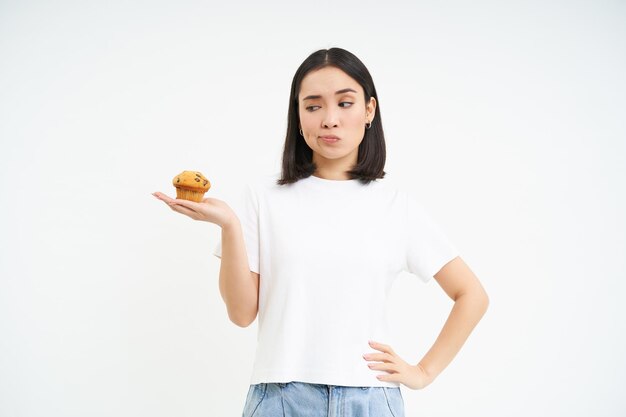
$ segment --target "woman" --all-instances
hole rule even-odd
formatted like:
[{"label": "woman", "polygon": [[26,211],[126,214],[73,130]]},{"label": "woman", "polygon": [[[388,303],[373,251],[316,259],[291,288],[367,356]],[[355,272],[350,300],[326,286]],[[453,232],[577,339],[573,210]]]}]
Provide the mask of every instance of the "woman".
[{"label": "woman", "polygon": [[[172,199],[159,192],[154,194],[174,210],[197,220],[209,221],[222,227],[222,238],[213,253],[221,258],[220,290],[232,322],[246,328],[259,314],[258,341],[255,363],[243,416],[404,416],[404,407],[400,384],[412,389],[425,388],[450,363],[486,310],[489,300],[482,286],[451,243],[412,196],[384,179],[385,142],[377,93],[368,70],[356,56],[338,47],[313,53],[300,65],[292,81],[287,132],[280,176],[266,176],[246,188],[244,204],[238,214],[219,199],[207,198],[201,203]],[[455,303],[449,317],[430,351],[416,364],[410,364],[396,354],[388,343],[385,301],[394,278],[402,271],[409,271],[427,282],[432,276]]]}]

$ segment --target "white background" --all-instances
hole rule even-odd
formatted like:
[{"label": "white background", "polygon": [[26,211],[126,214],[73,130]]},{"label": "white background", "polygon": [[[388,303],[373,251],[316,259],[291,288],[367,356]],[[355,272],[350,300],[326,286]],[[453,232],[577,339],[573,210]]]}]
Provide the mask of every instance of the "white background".
[{"label": "white background", "polygon": [[[626,412],[625,264],[626,161],[626,3],[619,1],[430,2],[323,1],[293,2],[106,1],[0,2],[0,417],[101,416],[240,416],[245,401],[256,341],[256,323],[242,329],[229,322],[218,289],[219,260],[210,253],[221,234],[218,226],[184,218],[150,195],[154,190],[174,195],[171,179],[182,170],[199,170],[213,182],[208,195],[235,205],[243,185],[256,174],[278,172],[286,127],[289,90],[295,69],[314,50],[338,46],[355,53],[369,69],[377,87],[388,152],[386,172],[417,194],[484,285],[491,299],[489,310],[451,365],[426,390],[414,391],[403,387],[407,416],[623,416]],[[400,342],[393,348],[408,361],[416,363],[433,343],[453,304],[434,281],[426,285],[408,273],[399,277],[392,291],[391,327]]]}]

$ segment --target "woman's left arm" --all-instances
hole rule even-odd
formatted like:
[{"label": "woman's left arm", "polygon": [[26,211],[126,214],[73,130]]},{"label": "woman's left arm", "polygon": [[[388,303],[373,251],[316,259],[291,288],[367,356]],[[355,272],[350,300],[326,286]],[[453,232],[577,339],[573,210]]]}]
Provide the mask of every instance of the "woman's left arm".
[{"label": "woman's left arm", "polygon": [[438,283],[446,293],[454,302],[452,310],[439,335],[431,348],[418,364],[424,369],[430,381],[434,380],[448,365],[460,350],[463,345],[488,308],[489,299],[479,280],[464,261],[460,257],[456,257],[442,268],[434,277]]},{"label": "woman's left arm", "polygon": [[384,370],[392,373],[385,375],[379,375],[379,380],[400,382],[412,389],[420,389],[431,383],[449,364],[460,350],[474,328],[486,312],[489,303],[489,299],[479,280],[464,261],[460,257],[456,257],[445,265],[434,277],[438,283],[450,298],[454,301],[454,305],[449,316],[436,340],[431,348],[417,365],[411,365],[402,360],[389,346],[374,342],[370,346],[384,353],[364,355],[365,360],[379,360],[384,363],[370,364],[370,369]]}]

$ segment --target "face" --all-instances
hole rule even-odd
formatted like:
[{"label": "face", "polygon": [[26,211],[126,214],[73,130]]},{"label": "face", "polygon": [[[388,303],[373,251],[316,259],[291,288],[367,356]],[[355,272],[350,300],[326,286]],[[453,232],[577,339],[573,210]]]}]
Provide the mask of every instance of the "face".
[{"label": "face", "polygon": [[[319,168],[332,165],[334,169],[338,169],[344,171],[352,168],[356,164],[358,156],[358,147],[363,139],[365,132],[365,124],[373,121],[376,103],[373,96],[367,104],[364,99],[364,92],[359,83],[338,68],[329,66],[309,73],[303,78],[298,98],[299,115],[304,139],[309,147],[313,150],[313,160]],[[337,138],[324,138],[328,136]]]}]

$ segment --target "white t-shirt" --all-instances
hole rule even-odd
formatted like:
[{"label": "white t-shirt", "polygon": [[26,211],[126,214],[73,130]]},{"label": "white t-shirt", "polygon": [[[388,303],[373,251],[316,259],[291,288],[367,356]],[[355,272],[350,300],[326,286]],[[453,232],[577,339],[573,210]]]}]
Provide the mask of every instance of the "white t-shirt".
[{"label": "white t-shirt", "polygon": [[[344,386],[399,386],[398,383],[379,381],[375,376],[384,372],[369,369],[362,355],[374,351],[367,340],[389,344],[386,306],[387,296],[394,280],[402,271],[411,272],[427,283],[446,263],[458,256],[458,252],[417,201],[387,179],[379,179],[365,186],[357,180],[330,180],[312,176],[289,185],[277,185],[278,174],[265,176],[246,186],[241,205],[234,208],[241,221],[250,270],[260,274],[258,326],[258,343],[250,383],[295,381]],[[221,258],[221,241],[212,252]]]}]

